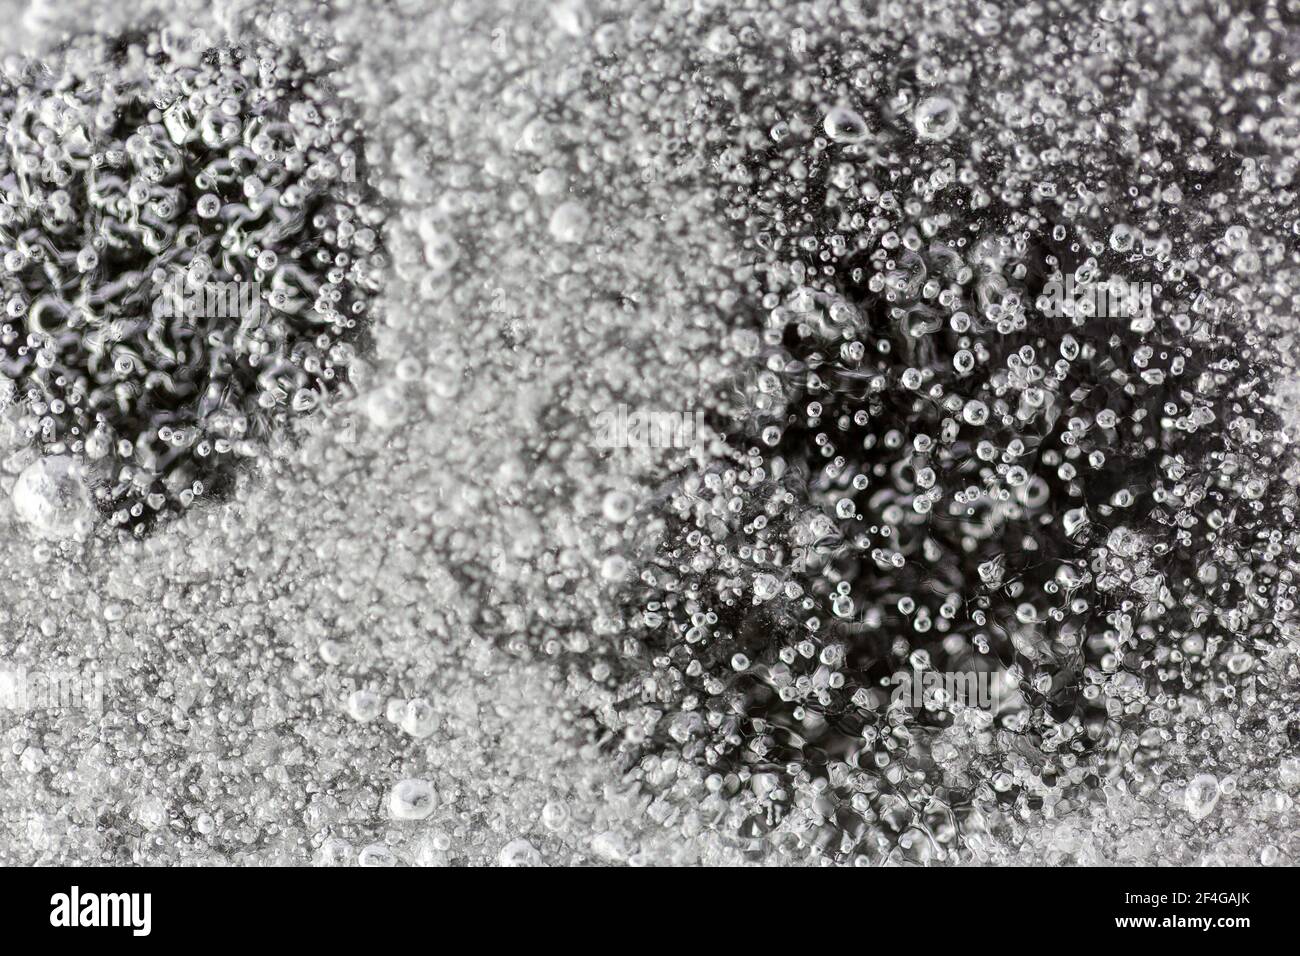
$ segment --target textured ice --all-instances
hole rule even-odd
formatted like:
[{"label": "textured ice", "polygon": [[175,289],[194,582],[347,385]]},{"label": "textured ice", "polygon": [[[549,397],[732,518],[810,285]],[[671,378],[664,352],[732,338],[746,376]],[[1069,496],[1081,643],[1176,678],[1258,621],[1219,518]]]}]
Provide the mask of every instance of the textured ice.
[{"label": "textured ice", "polygon": [[58,540],[87,536],[93,526],[95,515],[78,462],[69,455],[55,455],[36,459],[24,468],[13,483],[13,507],[16,514],[37,536]]},{"label": "textured ice", "polygon": [[[17,374],[0,431],[0,689],[39,672],[103,679],[102,699],[4,701],[0,724],[0,863],[412,865],[1038,863],[1294,863],[1297,858],[1297,572],[1296,182],[1300,121],[1291,17],[1212,4],[1023,4],[590,0],[148,4],[135,9],[48,1],[15,6],[6,75],[61,58],[65,36],[162,37],[174,51],[268,47],[305,58],[356,118],[365,187],[386,214],[365,339],[346,364],[348,387],[267,423],[217,501],[204,497],[135,535],[89,504],[88,450],[48,438]],[[955,690],[923,678],[957,673],[989,678]],[[19,305],[5,347],[28,348]]]}]

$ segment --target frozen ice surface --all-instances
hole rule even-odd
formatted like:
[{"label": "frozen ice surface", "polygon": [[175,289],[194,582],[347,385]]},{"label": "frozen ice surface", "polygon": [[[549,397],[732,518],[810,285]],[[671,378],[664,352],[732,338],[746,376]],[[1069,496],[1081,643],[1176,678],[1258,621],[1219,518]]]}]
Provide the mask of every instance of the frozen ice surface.
[{"label": "frozen ice surface", "polygon": [[[356,396],[278,419],[253,440],[223,499],[197,502],[139,536],[102,518],[84,535],[74,447],[37,454],[43,411],[0,421],[0,691],[0,863],[423,865],[1296,862],[1297,764],[1296,471],[1297,97],[1296,28],[1283,12],[1233,13],[1220,4],[1029,4],[559,0],[300,4],[87,5],[47,1],[23,7],[10,55],[43,58],[69,29],[116,37],[167,28],[169,45],[198,51],[257,39],[313,56],[360,117],[369,185],[389,211],[371,344],[347,369]],[[103,690],[58,700],[10,692],[43,672]],[[923,679],[953,672],[985,674],[994,705]],[[1153,314],[1113,311],[1112,278],[1145,291]]]}]

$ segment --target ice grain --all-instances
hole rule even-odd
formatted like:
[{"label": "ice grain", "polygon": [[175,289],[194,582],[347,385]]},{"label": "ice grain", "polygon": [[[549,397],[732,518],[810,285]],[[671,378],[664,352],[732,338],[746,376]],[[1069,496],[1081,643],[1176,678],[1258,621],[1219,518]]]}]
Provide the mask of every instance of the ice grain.
[{"label": "ice grain", "polygon": [[[376,286],[372,350],[347,365],[357,400],[309,410],[267,433],[224,501],[202,502],[138,541],[102,527],[85,541],[36,539],[28,528],[43,502],[20,490],[1,553],[0,666],[106,675],[101,714],[89,706],[0,712],[0,862],[427,864],[1295,862],[1297,704],[1295,362],[1297,96],[1289,21],[1217,5],[888,3],[475,2],[289,5],[268,16],[240,3],[166,14],[199,47],[264,41],[318,61],[358,112],[368,185],[389,215],[381,236],[392,262]],[[34,436],[16,432],[4,480],[21,483]],[[90,12],[82,24],[108,34],[124,27]],[[51,2],[37,34],[63,21]]]}]

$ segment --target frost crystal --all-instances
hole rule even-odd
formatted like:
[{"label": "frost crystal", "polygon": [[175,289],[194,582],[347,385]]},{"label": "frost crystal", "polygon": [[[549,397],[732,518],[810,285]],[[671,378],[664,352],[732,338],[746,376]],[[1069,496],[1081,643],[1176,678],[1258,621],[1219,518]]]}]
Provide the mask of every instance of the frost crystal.
[{"label": "frost crystal", "polygon": [[1268,4],[1021,4],[589,0],[244,4],[169,0],[138,13],[50,0],[17,23],[0,76],[0,581],[0,700],[0,763],[0,863],[367,866],[737,864],[1296,864],[1300,770],[1299,499],[1300,99],[1291,19]]}]

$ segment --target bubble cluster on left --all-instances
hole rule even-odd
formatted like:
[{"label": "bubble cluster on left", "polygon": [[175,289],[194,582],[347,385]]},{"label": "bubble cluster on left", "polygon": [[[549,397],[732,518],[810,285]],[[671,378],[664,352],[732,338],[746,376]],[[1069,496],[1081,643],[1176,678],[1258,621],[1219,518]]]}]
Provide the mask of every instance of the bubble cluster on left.
[{"label": "bubble cluster on left", "polygon": [[[14,489],[16,511],[42,537],[81,537],[100,515],[124,534],[140,535],[158,516],[178,513],[198,499],[226,492],[240,463],[257,458],[300,417],[348,394],[348,369],[365,346],[373,301],[387,263],[382,243],[383,211],[368,187],[362,132],[351,104],[330,85],[325,57],[259,40],[199,50],[177,42],[165,33],[78,39],[38,62],[10,58],[0,73],[0,444],[34,461],[30,480]],[[59,491],[47,502],[40,489]]]}]

